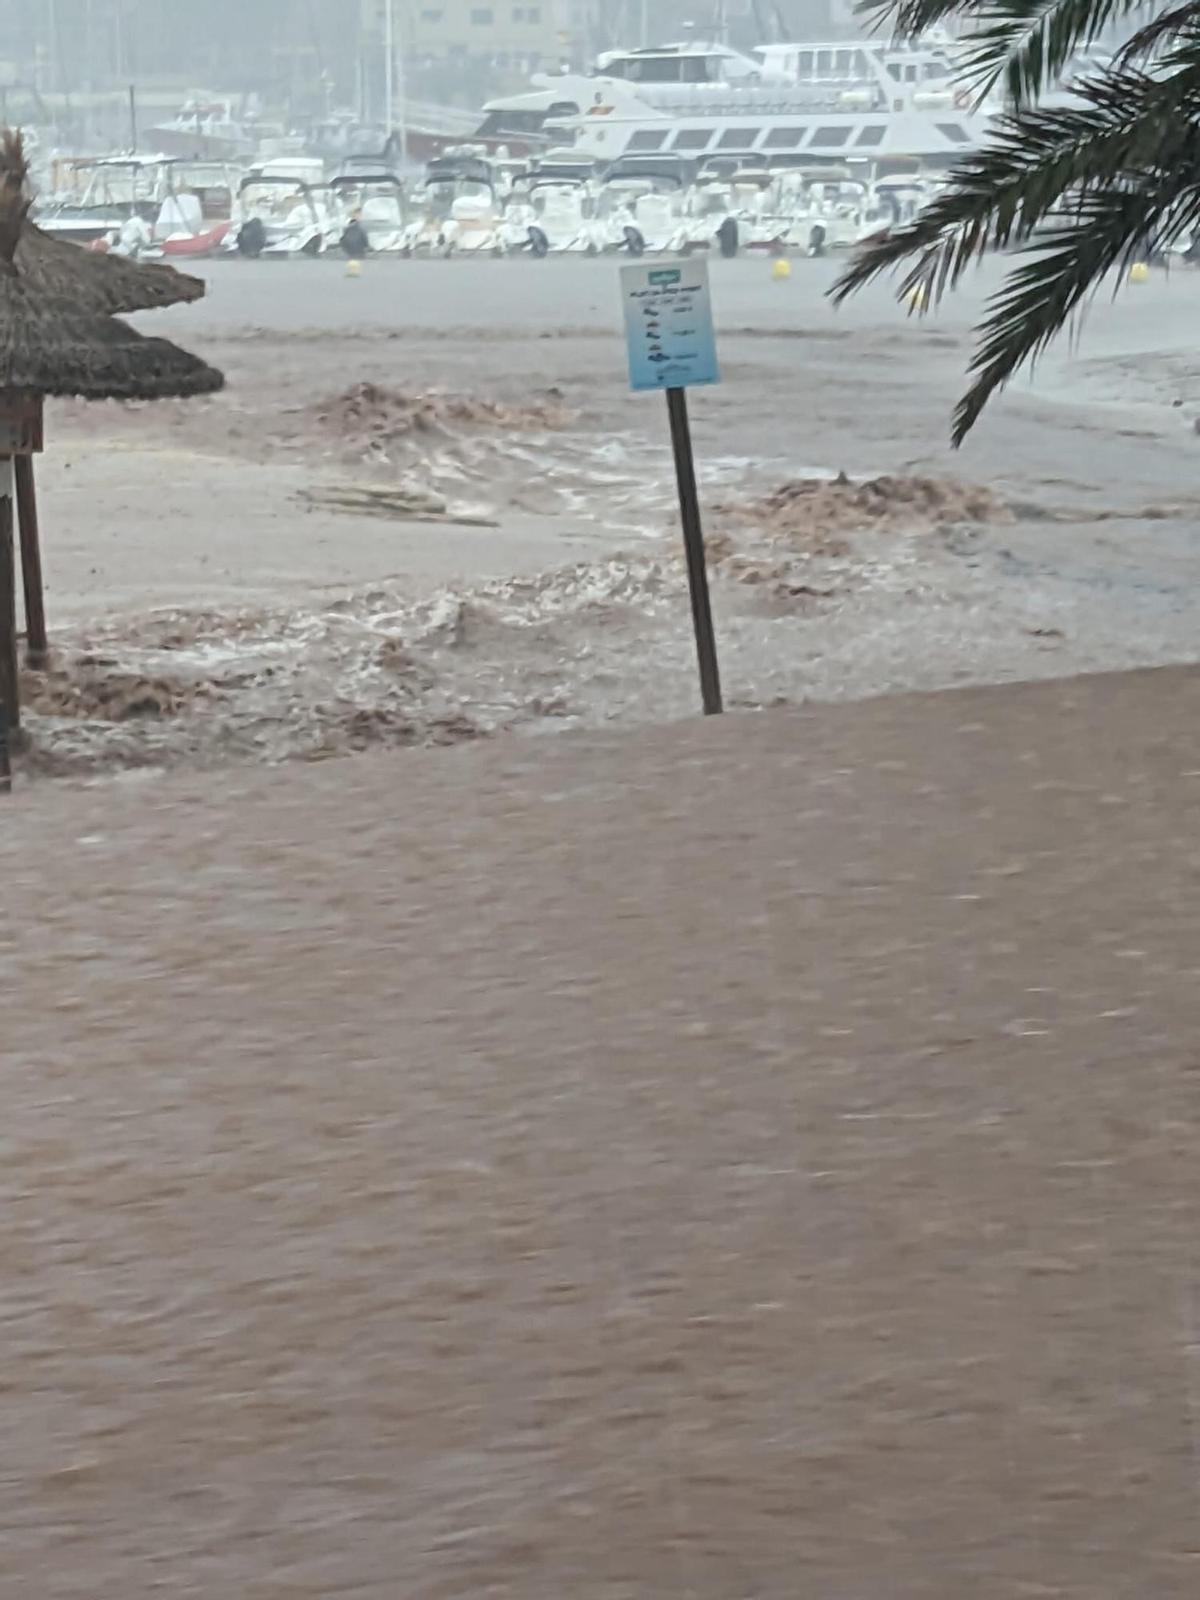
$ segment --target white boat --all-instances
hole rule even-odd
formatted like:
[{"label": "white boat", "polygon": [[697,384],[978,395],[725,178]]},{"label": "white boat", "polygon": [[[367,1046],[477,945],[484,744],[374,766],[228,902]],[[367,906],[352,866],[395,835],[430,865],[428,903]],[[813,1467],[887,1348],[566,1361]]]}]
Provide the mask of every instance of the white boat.
[{"label": "white boat", "polygon": [[347,222],[329,185],[313,185],[281,173],[258,172],[248,175],[239,187],[231,225],[221,248],[251,259],[319,256],[339,243]]},{"label": "white boat", "polygon": [[635,198],[632,207],[632,225],[637,241],[630,244],[630,253],[637,255],[645,254],[684,253],[689,244],[687,207],[684,190],[679,185],[671,186],[660,181]]},{"label": "white boat", "polygon": [[402,252],[406,255],[450,256],[455,253],[500,253],[504,247],[502,236],[504,209],[497,195],[492,170],[487,161],[475,154],[454,154],[433,159],[427,167],[425,184],[412,201],[413,218],[406,227]]},{"label": "white boat", "polygon": [[224,162],[248,158],[253,154],[265,129],[252,120],[242,121],[235,116],[231,101],[197,93],[186,102],[174,119],[147,130],[147,139],[166,154],[192,160]]},{"label": "white boat", "polygon": [[403,254],[411,220],[404,185],[395,172],[372,158],[352,158],[345,162],[342,170],[331,179],[330,187],[337,198],[339,210],[349,220],[357,220],[366,236],[367,248],[374,254]]},{"label": "white boat", "polygon": [[511,119],[515,135],[537,117],[541,133],[571,142],[581,155],[610,162],[636,155],[676,154],[699,163],[731,158],[781,166],[829,161],[863,163],[874,174],[915,159],[928,167],[943,167],[982,141],[999,106],[979,99],[957,81],[957,66],[949,41],[916,44],[846,39],[826,42],[763,45],[750,57],[722,46],[691,42],[603,55],[593,73],[534,78],[535,92],[489,103],[478,136],[498,139]]},{"label": "white boat", "polygon": [[55,180],[60,192],[34,208],[34,219],[41,229],[53,237],[85,245],[120,234],[129,222],[137,220],[151,226],[172,189],[170,159],[160,156],[118,156],[59,160]]},{"label": "white boat", "polygon": [[720,245],[723,254],[734,254],[743,249],[780,252],[785,246],[789,223],[781,214],[779,177],[765,167],[755,166],[735,166],[730,172],[708,176],[690,192],[690,204],[694,219],[690,231],[689,248],[693,250]]},{"label": "white boat", "polygon": [[[511,228],[525,225],[530,252],[539,258],[551,254],[598,254],[601,248],[600,235],[595,225],[595,202],[589,186],[582,180],[535,176],[527,186],[519,186],[505,210]],[[524,187],[525,210],[521,208],[519,196]]]}]

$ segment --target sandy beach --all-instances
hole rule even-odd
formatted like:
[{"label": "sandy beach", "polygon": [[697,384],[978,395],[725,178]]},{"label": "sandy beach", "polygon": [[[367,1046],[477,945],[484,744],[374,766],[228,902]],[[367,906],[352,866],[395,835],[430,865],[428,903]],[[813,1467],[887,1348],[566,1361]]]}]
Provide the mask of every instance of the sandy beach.
[{"label": "sandy beach", "polygon": [[[56,674],[29,684],[34,775],[85,777],[124,769],[322,756],[365,747],[676,718],[694,709],[695,691],[665,421],[659,401],[627,393],[612,261],[371,263],[360,280],[336,263],[212,263],[207,301],[143,319],[224,367],[230,387],[212,400],[152,407],[53,407],[42,474],[48,602],[59,654]],[[1075,350],[1065,344],[1008,394],[958,455],[943,444],[970,350],[970,326],[999,272],[994,264],[931,320],[908,319],[882,289],[834,314],[824,297],[837,264],[801,261],[785,285],[760,260],[712,264],[725,383],[692,397],[726,682],[733,705],[747,707],[1189,660],[1196,650],[1193,555],[1200,386],[1179,331],[1200,318],[1200,276],[1181,270],[1096,304]],[[770,497],[799,478],[840,473],[889,480],[879,517],[824,505],[820,515],[771,516]],[[964,513],[962,489],[995,496],[984,518]],[[392,495],[390,515],[352,503],[367,490]]]}]

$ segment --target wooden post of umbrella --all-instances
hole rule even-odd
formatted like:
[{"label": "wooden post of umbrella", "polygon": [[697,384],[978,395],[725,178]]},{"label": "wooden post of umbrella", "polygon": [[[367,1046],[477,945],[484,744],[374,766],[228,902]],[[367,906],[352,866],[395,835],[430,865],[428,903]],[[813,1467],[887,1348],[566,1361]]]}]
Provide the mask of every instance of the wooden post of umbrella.
[{"label": "wooden post of umbrella", "polygon": [[[23,460],[31,464],[31,455],[41,451],[43,439],[43,405],[42,396],[4,390],[0,395],[0,784],[7,785],[10,753],[20,731],[20,699],[16,617],[16,584],[14,538],[17,485],[16,463]],[[34,522],[32,543],[33,569],[23,560],[27,629],[32,629],[30,599],[31,587],[37,590],[33,611],[37,616],[44,651],[44,621],[41,604],[41,577]],[[22,527],[22,548],[26,546],[25,531]]]},{"label": "wooden post of umbrella", "polygon": [[15,455],[14,468],[27,646],[26,659],[30,667],[39,668],[46,666],[48,646],[33,456],[32,452]]}]

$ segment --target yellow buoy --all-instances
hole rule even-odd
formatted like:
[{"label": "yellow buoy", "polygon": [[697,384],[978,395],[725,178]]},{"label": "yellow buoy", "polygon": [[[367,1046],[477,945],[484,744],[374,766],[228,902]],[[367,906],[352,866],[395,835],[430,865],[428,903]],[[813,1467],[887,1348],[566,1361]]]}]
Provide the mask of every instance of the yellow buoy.
[{"label": "yellow buoy", "polygon": [[352,278],[357,278],[361,276],[362,268],[362,262],[358,259],[352,259],[348,261],[346,268],[346,276]]},{"label": "yellow buoy", "polygon": [[780,282],[789,280],[792,274],[791,262],[786,258],[781,256],[774,260],[772,268],[772,276],[775,281]]},{"label": "yellow buoy", "polygon": [[1148,263],[1139,261],[1132,264],[1129,273],[1130,283],[1146,283],[1150,276]]}]

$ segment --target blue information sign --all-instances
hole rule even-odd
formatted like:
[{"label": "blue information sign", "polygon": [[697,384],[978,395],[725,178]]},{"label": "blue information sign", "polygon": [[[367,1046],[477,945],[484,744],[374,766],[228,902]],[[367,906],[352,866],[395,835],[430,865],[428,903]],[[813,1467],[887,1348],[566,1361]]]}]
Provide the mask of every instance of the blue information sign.
[{"label": "blue information sign", "polygon": [[682,260],[669,263],[627,265],[621,271],[631,387],[636,391],[651,391],[719,383],[720,379],[706,262]]}]

